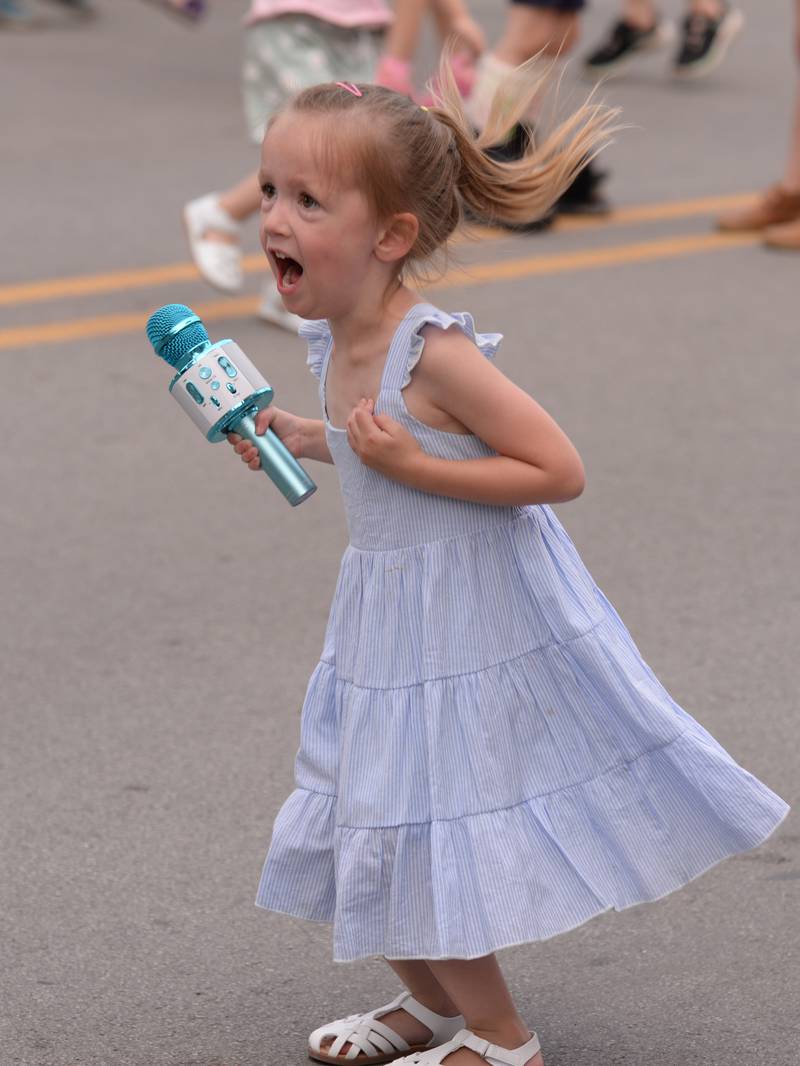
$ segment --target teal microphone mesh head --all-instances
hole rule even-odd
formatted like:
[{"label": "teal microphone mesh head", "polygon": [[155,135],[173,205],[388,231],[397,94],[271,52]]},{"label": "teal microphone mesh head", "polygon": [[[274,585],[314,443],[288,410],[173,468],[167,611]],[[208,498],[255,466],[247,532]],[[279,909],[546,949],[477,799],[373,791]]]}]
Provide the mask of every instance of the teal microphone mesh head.
[{"label": "teal microphone mesh head", "polygon": [[191,354],[199,347],[210,344],[209,337],[202,322],[188,306],[179,304],[170,304],[160,308],[150,316],[146,328],[148,337],[156,353],[180,373],[191,361]]}]

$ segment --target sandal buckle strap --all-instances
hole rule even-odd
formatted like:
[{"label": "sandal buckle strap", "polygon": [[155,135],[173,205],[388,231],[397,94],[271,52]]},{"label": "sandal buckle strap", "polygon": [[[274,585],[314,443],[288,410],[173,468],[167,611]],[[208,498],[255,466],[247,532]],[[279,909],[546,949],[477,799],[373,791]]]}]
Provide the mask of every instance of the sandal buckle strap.
[{"label": "sandal buckle strap", "polygon": [[416,1000],[410,993],[406,993],[401,1004],[403,1009],[425,1025],[436,1035],[442,1023],[458,1023],[462,1025],[464,1021],[463,1016],[450,1017],[437,1014]]},{"label": "sandal buckle strap", "polygon": [[533,1031],[529,1040],[518,1048],[512,1049],[501,1047],[477,1036],[469,1030],[465,1029],[456,1034],[454,1041],[458,1040],[461,1045],[466,1046],[488,1060],[513,1066],[525,1066],[526,1062],[540,1051],[540,1045],[537,1034]]}]

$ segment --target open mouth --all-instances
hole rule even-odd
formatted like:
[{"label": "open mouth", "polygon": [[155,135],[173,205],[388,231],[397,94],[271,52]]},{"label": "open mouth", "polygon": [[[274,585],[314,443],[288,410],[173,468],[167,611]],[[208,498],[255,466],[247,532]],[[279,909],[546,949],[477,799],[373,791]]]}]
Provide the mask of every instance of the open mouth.
[{"label": "open mouth", "polygon": [[277,270],[277,283],[278,291],[282,294],[287,294],[295,290],[303,274],[303,267],[298,261],[289,256],[272,249],[271,253]]}]

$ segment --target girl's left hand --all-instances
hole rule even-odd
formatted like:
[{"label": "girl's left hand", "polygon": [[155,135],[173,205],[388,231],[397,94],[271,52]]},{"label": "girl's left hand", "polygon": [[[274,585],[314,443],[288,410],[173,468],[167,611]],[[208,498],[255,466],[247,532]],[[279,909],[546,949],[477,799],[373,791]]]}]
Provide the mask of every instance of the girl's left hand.
[{"label": "girl's left hand", "polygon": [[399,423],[386,415],[373,413],[374,403],[372,399],[362,399],[352,412],[346,423],[348,443],[364,464],[386,476],[402,481],[414,464],[424,453],[415,437]]}]

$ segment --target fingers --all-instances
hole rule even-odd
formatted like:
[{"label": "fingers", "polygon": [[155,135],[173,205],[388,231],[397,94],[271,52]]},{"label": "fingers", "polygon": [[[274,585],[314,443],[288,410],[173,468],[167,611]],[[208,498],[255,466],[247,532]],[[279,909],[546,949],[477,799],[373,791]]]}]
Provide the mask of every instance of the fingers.
[{"label": "fingers", "polygon": [[270,406],[259,411],[255,418],[255,430],[258,435],[264,435],[267,429],[276,415],[277,411]]},{"label": "fingers", "polygon": [[258,451],[254,445],[248,440],[235,433],[228,433],[227,438],[244,463],[252,470],[259,470],[261,466],[260,456]]}]

